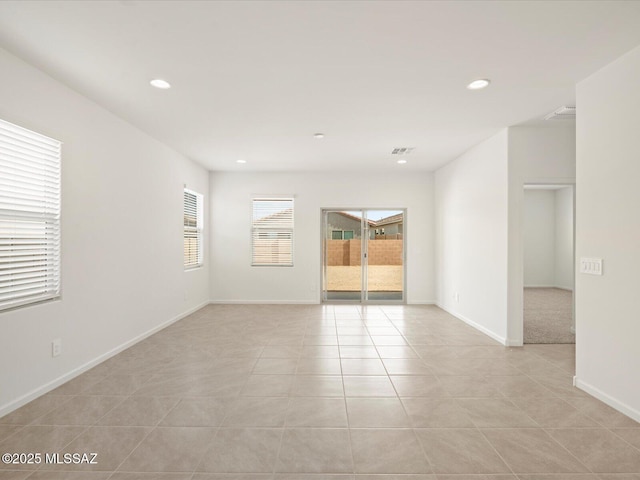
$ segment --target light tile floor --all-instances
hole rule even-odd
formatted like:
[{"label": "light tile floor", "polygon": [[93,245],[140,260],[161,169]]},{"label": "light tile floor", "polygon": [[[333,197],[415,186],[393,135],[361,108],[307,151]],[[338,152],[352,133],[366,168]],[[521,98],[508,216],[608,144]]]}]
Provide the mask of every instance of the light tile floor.
[{"label": "light tile floor", "polygon": [[0,452],[98,453],[98,465],[0,465],[0,479],[93,480],[164,480],[552,480],[640,480],[640,425],[572,386],[574,345],[528,345],[523,348],[506,348],[434,306],[216,306],[205,308],[114,357],[39,399],[0,419]]}]

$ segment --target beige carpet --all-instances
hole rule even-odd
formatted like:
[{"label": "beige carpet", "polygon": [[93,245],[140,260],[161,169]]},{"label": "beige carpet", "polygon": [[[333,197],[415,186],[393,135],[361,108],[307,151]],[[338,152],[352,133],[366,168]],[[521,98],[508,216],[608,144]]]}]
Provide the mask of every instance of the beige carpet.
[{"label": "beige carpet", "polygon": [[572,292],[555,288],[524,288],[524,344],[570,344],[575,343],[575,336],[570,330],[572,323]]}]

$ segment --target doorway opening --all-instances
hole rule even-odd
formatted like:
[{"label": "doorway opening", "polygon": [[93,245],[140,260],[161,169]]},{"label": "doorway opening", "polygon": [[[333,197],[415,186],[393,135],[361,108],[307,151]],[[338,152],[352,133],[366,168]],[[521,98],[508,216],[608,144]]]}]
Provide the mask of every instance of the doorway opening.
[{"label": "doorway opening", "polygon": [[575,344],[574,290],[574,185],[525,185],[524,196],[523,241],[524,246],[523,337],[525,344]]},{"label": "doorway opening", "polygon": [[406,213],[405,209],[324,209],[322,213],[323,224],[322,233],[323,254],[322,259],[322,302],[377,303],[403,303],[405,299],[405,249]]}]

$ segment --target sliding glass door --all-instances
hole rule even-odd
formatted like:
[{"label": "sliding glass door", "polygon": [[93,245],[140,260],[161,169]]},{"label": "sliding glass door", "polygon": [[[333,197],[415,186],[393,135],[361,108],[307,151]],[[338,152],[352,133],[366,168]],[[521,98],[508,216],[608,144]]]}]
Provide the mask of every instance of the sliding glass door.
[{"label": "sliding glass door", "polygon": [[405,211],[399,209],[391,210],[352,209],[348,210],[323,210],[323,302],[377,302],[384,303],[404,301],[404,251]]}]

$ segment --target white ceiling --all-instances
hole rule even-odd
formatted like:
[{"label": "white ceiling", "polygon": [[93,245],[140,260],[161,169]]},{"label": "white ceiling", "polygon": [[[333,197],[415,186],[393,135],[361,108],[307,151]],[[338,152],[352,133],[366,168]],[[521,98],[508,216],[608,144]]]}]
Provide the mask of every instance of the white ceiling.
[{"label": "white ceiling", "polygon": [[[0,45],[35,65],[170,146],[215,171],[239,171],[434,170],[505,126],[525,123],[540,124],[540,118],[564,104],[575,104],[575,83],[640,44],[640,1],[445,1],[341,1],[277,1],[235,2],[145,1],[0,1]],[[390,153],[393,147],[416,147],[406,165],[398,166]],[[466,84],[475,78],[491,78],[491,87],[481,91],[467,91]],[[171,82],[174,88],[164,91],[151,88],[148,81],[158,76]],[[321,141],[313,138],[315,131],[327,134]],[[245,166],[235,163],[240,158],[247,160]]]}]

